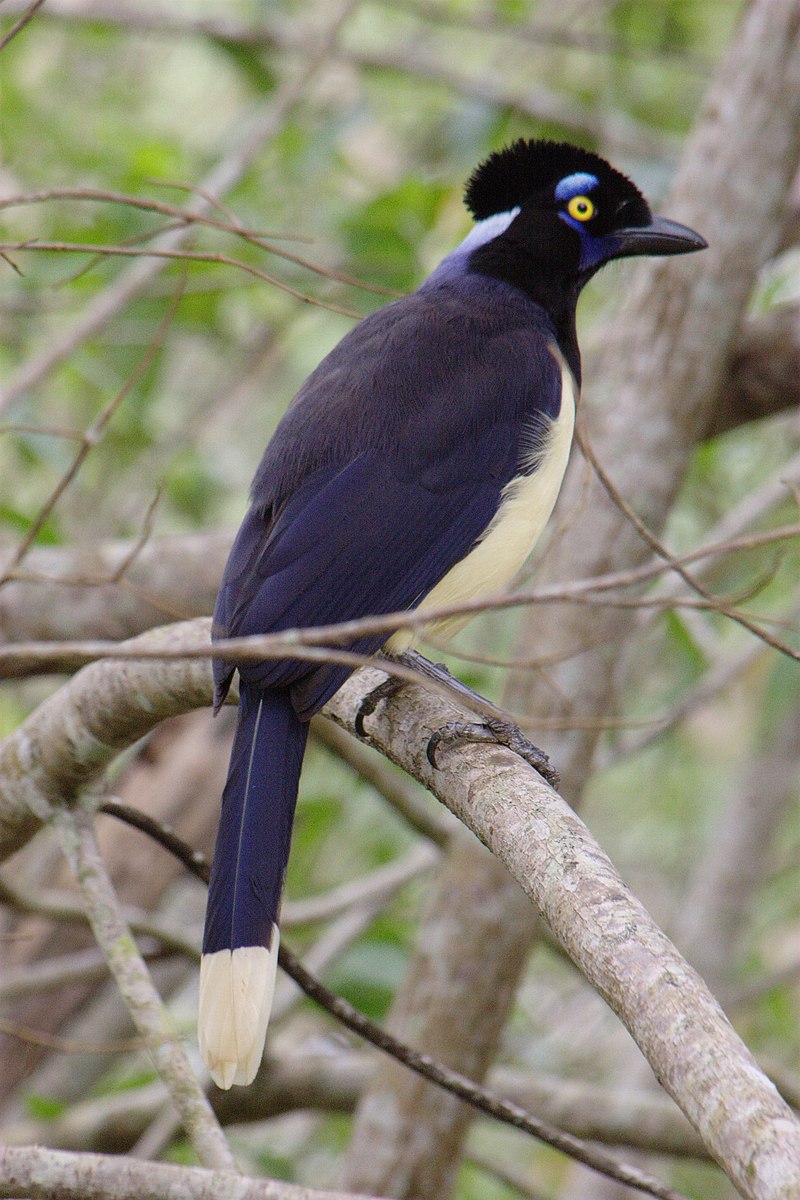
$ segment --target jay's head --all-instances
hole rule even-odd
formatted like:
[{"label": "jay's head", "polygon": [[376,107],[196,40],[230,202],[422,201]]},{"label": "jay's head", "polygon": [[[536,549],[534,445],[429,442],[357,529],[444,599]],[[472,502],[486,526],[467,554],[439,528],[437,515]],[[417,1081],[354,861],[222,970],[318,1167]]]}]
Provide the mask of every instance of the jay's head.
[{"label": "jay's head", "polygon": [[490,156],[474,172],[467,185],[464,201],[478,223],[473,244],[482,251],[531,257],[539,269],[581,286],[605,263],[625,256],[681,254],[705,248],[706,241],[692,229],[652,214],[649,205],[633,182],[595,153],[563,142],[519,140]]}]

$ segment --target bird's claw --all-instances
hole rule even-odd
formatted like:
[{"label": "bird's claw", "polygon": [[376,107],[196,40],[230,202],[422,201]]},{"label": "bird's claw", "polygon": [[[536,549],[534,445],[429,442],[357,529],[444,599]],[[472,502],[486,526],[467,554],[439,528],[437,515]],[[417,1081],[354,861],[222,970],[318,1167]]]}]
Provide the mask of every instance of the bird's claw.
[{"label": "bird's claw", "polygon": [[531,743],[513,723],[487,718],[479,723],[469,723],[455,722],[449,723],[434,733],[429,740],[426,753],[429,762],[434,769],[439,769],[437,758],[440,752],[451,749],[460,742],[487,743],[506,746],[530,765],[554,788],[559,787],[560,777],[546,753]]},{"label": "bird's claw", "polygon": [[365,719],[374,713],[379,704],[384,700],[389,699],[406,686],[407,681],[390,675],[381,683],[368,692],[361,702],[354,719],[354,726],[357,736],[364,739],[367,735],[364,726]]},{"label": "bird's claw", "polygon": [[[364,728],[364,720],[373,714],[382,701],[390,699],[411,682],[410,680],[389,675],[385,680],[370,691],[362,700],[354,719],[354,728],[357,736],[364,738],[368,736]],[[392,661],[413,670],[423,664],[428,667],[432,666],[413,651],[399,654]],[[452,679],[451,673],[443,663],[431,664],[437,672]]]}]

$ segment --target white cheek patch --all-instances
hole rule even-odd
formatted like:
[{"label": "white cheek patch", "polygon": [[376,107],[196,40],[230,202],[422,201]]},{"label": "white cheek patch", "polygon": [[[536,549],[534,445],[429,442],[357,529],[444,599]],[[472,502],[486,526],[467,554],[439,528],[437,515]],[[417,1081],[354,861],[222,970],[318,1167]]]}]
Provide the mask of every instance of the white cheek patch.
[{"label": "white cheek patch", "polygon": [[520,211],[519,205],[507,212],[495,214],[476,223],[468,235],[457,248],[457,253],[468,253],[493,240],[506,231]]}]

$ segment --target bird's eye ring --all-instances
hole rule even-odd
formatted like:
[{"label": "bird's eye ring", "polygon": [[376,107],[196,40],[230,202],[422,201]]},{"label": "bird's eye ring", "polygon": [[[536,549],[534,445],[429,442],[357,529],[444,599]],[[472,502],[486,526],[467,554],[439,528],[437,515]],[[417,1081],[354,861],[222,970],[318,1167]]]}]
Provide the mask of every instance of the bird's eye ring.
[{"label": "bird's eye ring", "polygon": [[571,198],[567,205],[567,211],[570,216],[578,221],[585,222],[591,219],[594,215],[596,210],[594,204],[590,198],[584,195],[578,195]]}]

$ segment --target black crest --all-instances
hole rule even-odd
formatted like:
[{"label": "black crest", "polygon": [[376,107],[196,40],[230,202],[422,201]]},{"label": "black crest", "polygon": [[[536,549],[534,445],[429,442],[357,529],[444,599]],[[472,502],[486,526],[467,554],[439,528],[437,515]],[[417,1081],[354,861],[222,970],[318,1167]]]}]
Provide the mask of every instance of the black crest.
[{"label": "black crest", "polygon": [[474,172],[468,182],[465,193],[465,204],[477,221],[510,210],[539,194],[550,192],[561,179],[576,172],[586,172],[596,176],[613,212],[625,208],[630,223],[646,223],[650,214],[648,205],[632,181],[595,153],[568,143],[519,139],[502,150],[492,153]]}]

